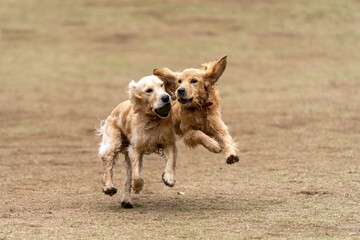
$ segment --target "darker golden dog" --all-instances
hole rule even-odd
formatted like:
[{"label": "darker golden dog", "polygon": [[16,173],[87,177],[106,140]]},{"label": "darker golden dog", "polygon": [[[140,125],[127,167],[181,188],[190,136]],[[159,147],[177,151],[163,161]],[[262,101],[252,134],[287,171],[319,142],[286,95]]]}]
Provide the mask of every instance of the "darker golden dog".
[{"label": "darker golden dog", "polygon": [[184,141],[187,146],[194,147],[200,144],[212,152],[217,153],[224,151],[226,155],[226,160],[229,165],[239,161],[236,146],[225,125],[221,118],[218,90],[214,86],[226,68],[227,60],[226,56],[216,61],[212,61],[208,63],[202,64],[203,69],[186,69],[181,72],[173,72],[167,68],[155,69],[152,73],[164,80],[171,82],[176,81],[177,85],[176,96],[178,100],[173,102],[173,114],[175,130],[177,134],[183,137]]}]

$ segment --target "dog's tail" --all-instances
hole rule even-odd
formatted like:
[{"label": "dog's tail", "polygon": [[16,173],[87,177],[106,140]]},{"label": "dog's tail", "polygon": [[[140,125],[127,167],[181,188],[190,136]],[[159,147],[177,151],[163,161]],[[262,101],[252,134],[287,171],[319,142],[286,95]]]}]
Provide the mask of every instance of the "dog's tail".
[{"label": "dog's tail", "polygon": [[95,131],[96,135],[101,136],[103,136],[105,130],[106,120],[102,120],[101,119],[100,124],[98,128],[97,127]]}]

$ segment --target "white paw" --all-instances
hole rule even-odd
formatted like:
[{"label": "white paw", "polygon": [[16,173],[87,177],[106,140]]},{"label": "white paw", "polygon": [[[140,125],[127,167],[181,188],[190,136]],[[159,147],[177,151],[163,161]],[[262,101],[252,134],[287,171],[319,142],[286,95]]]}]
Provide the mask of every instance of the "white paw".
[{"label": "white paw", "polygon": [[166,185],[170,187],[173,187],[174,186],[176,181],[175,178],[175,174],[173,173],[168,172],[164,172],[162,176],[162,179],[165,184]]}]

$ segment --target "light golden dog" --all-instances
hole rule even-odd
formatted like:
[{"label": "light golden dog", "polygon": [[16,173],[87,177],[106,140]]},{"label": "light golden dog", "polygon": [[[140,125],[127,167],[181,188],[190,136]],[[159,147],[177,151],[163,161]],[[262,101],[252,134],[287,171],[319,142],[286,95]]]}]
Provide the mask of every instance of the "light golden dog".
[{"label": "light golden dog", "polygon": [[142,190],[144,182],[141,177],[142,159],[144,154],[149,153],[156,152],[161,150],[166,160],[166,166],[162,178],[165,184],[172,187],[175,183],[175,170],[177,150],[175,145],[176,137],[172,121],[171,106],[171,98],[169,94],[174,92],[175,86],[173,82],[161,79],[152,75],[143,78],[136,83],[133,80],[129,85],[129,100],[123,102],[116,107],[101,126],[99,131],[102,136],[102,140],[99,150],[99,155],[103,162],[104,166],[104,183],[103,192],[111,196],[117,192],[113,182],[113,169],[118,153],[124,153],[127,173],[124,184],[124,189],[121,204],[124,208],[132,208],[133,206],[131,195],[131,188],[136,194]]},{"label": "light golden dog", "polygon": [[183,137],[184,141],[187,146],[194,147],[200,144],[212,152],[217,153],[224,151],[226,155],[226,160],[229,165],[239,161],[236,146],[225,125],[221,118],[219,99],[219,94],[214,85],[218,80],[226,68],[227,60],[225,55],[220,60],[212,61],[208,63],[202,64],[203,69],[186,69],[181,72],[172,72],[169,68],[154,69],[153,74],[168,82],[177,81],[176,97],[179,100],[173,103],[173,115],[175,126],[175,130],[177,134]]}]

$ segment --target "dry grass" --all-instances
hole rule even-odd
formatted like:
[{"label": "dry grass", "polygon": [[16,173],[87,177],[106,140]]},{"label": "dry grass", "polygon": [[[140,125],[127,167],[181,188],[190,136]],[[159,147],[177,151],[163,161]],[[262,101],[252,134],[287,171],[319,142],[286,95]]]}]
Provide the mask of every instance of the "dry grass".
[{"label": "dry grass", "polygon": [[[45,1],[0,0],[0,25],[2,32],[0,44],[0,192],[0,239],[45,239],[52,238],[83,239],[175,239],[182,238],[205,239],[356,239],[360,237],[360,93],[360,47],[360,2],[352,0],[287,1],[283,0],[199,1],[120,1],[111,0]],[[210,153],[200,148],[192,152],[179,143],[177,186],[168,189],[161,181],[163,160],[154,154],[146,158],[144,172],[146,184],[144,192],[135,197],[136,208],[129,210],[121,209],[118,194],[111,198],[101,193],[101,163],[96,157],[98,139],[93,131],[98,124],[98,118],[105,118],[117,104],[127,98],[125,89],[129,81],[150,74],[153,68],[166,66],[178,71],[224,55],[229,54],[229,65],[218,85],[222,94],[223,116],[240,148],[242,160],[239,164],[227,167],[223,156]],[[120,189],[124,171],[121,160],[116,171],[116,183]],[[186,195],[177,195],[177,191],[184,191]]]}]

